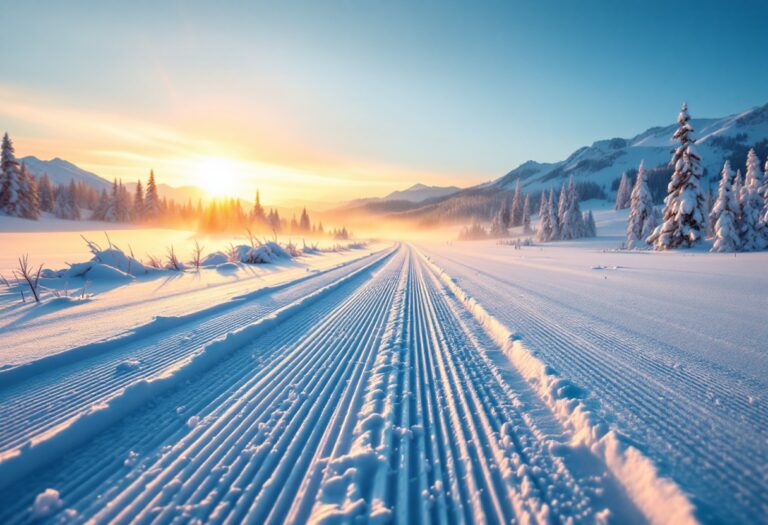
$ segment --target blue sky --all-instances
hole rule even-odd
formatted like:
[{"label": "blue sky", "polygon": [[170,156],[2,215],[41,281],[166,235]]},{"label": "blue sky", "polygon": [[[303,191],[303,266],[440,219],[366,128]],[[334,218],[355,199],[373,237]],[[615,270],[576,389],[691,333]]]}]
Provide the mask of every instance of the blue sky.
[{"label": "blue sky", "polygon": [[[597,139],[635,134],[651,126],[671,123],[685,98],[694,117],[721,116],[768,102],[768,2],[503,2],[343,2],[167,2],[161,7],[152,2],[19,2],[3,6],[4,51],[0,55],[0,127],[15,136],[19,153],[66,157],[109,177],[136,178],[152,165],[168,183],[196,182],[187,172],[198,157],[236,159],[238,175],[285,198],[297,198],[303,189],[321,198],[381,194],[414,182],[468,185],[500,176],[525,160],[554,161]],[[278,188],[284,181],[300,182],[301,188]]]}]

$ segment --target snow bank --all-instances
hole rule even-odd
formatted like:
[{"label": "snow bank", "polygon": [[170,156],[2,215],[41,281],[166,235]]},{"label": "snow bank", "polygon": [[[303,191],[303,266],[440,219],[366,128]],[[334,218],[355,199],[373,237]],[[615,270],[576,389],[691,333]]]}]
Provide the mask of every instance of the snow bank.
[{"label": "snow bank", "polygon": [[275,242],[270,241],[257,246],[241,245],[235,246],[231,248],[232,254],[231,259],[248,264],[265,264],[277,262],[281,259],[291,259],[291,254]]},{"label": "snow bank", "polygon": [[522,343],[520,336],[505,326],[488,312],[473,298],[466,294],[446,272],[440,268],[428,257],[422,254],[427,263],[446,286],[472,314],[502,350],[521,375],[533,385],[539,395],[564,426],[573,432],[573,445],[586,445],[607,467],[623,486],[629,496],[651,523],[693,524],[698,522],[694,516],[694,507],[680,487],[673,480],[661,476],[653,462],[619,433],[610,429],[598,414],[595,400],[585,401],[586,392],[572,382],[558,376],[557,372],[531,353]]},{"label": "snow bank", "polygon": [[225,253],[221,251],[215,251],[205,256],[200,262],[200,267],[213,267],[228,263],[229,259]]},{"label": "snow bank", "polygon": [[[293,280],[271,286],[267,286],[233,297],[229,300],[189,314],[177,316],[155,316],[152,321],[109,339],[74,347],[66,351],[45,356],[14,367],[0,369],[0,389],[60,366],[65,366],[114,349],[121,346],[206,317],[230,309],[250,300],[285,289],[317,276],[323,275],[359,261],[359,259],[345,262],[318,272],[313,272]],[[379,253],[376,261],[393,254],[395,249],[390,249],[383,254]],[[220,270],[229,265],[237,269],[236,263],[227,263],[216,268]]]}]

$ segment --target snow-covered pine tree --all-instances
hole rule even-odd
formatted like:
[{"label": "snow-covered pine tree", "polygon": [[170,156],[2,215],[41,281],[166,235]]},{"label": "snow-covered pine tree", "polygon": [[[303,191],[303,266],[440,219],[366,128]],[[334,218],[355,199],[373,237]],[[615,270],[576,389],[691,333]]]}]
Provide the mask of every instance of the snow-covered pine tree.
[{"label": "snow-covered pine tree", "polygon": [[306,208],[303,208],[298,225],[299,229],[302,233],[308,233],[311,229],[311,222],[308,214]]},{"label": "snow-covered pine tree", "polygon": [[253,208],[251,212],[251,221],[260,224],[266,223],[265,213],[260,201],[260,193],[257,189],[255,196],[255,202]]},{"label": "snow-covered pine tree", "polygon": [[636,181],[631,193],[630,204],[630,211],[628,219],[627,232],[627,245],[630,249],[645,245],[643,234],[646,229],[645,224],[653,214],[653,210],[652,197],[647,182],[647,175],[644,168],[644,164],[641,160],[638,170]]},{"label": "snow-covered pine tree", "polygon": [[615,205],[615,209],[618,210],[626,209],[630,205],[631,193],[631,186],[629,178],[626,172],[623,172],[620,180],[619,187],[617,191]]},{"label": "snow-covered pine tree", "polygon": [[504,210],[505,206],[503,205],[496,214],[493,219],[491,223],[490,232],[491,237],[506,237],[508,234],[507,226],[504,223],[505,218],[504,215]]},{"label": "snow-covered pine tree", "polygon": [[550,206],[552,218],[551,220],[552,226],[551,236],[550,234],[549,240],[559,240],[561,233],[561,224],[558,212],[559,212],[559,203],[557,195],[555,188],[551,188],[550,193],[551,198],[550,202]]},{"label": "snow-covered pine tree", "polygon": [[565,218],[566,212],[568,208],[569,202],[566,184],[564,183],[562,184],[557,204],[557,222],[558,226],[556,239],[561,239],[563,230],[565,223]]},{"label": "snow-covered pine tree", "polygon": [[136,185],[134,194],[132,210],[132,214],[133,220],[139,222],[143,220],[145,211],[144,192],[143,186],[139,178]]},{"label": "snow-covered pine tree", "polygon": [[585,236],[591,238],[597,236],[596,224],[594,218],[593,213],[590,209],[586,214],[586,218],[584,219],[585,225]]},{"label": "snow-covered pine tree", "polygon": [[540,199],[541,199],[541,204],[539,214],[539,224],[537,234],[537,240],[541,242],[546,242],[552,240],[554,216],[553,212],[554,208],[553,199],[553,189],[548,196],[545,192],[542,192]]},{"label": "snow-covered pine tree", "polygon": [[73,190],[73,185],[71,182],[68,186],[62,185],[58,186],[56,193],[56,197],[54,205],[54,213],[57,217],[70,220],[76,220],[80,219],[79,210],[76,203],[76,196]]},{"label": "snow-covered pine tree", "polygon": [[109,196],[105,189],[102,189],[98,199],[98,203],[92,213],[91,218],[93,220],[104,221],[108,220],[108,216],[111,204]]},{"label": "snow-covered pine tree", "polygon": [[502,223],[506,229],[512,226],[512,212],[511,212],[508,198],[505,197],[500,210]]},{"label": "snow-covered pine tree", "polygon": [[511,222],[510,226],[520,226],[522,223],[522,217],[523,205],[520,184],[520,180],[518,177],[516,184],[513,196],[511,210]]},{"label": "snow-covered pine tree", "polygon": [[670,162],[675,168],[668,186],[668,194],[665,200],[663,223],[650,237],[656,250],[673,249],[685,244],[689,247],[701,240],[705,225],[704,202],[704,195],[701,185],[702,168],[699,157],[690,134],[694,131],[691,125],[686,103],[683,103],[678,119],[678,128],[672,138],[681,142],[676,149]]},{"label": "snow-covered pine tree", "polygon": [[653,207],[652,206],[650,214],[646,218],[644,222],[642,231],[640,239],[647,245],[652,244],[652,242],[648,240],[652,236],[658,225],[659,216],[659,212],[657,208]]},{"label": "snow-covered pine tree", "polygon": [[719,186],[718,196],[710,215],[710,221],[714,222],[715,241],[711,251],[720,252],[732,252],[739,249],[740,241],[736,220],[739,203],[733,191],[733,185],[735,177],[728,161],[725,161],[721,174],[721,180]]},{"label": "snow-covered pine tree", "polygon": [[44,173],[38,182],[38,191],[40,199],[40,207],[41,211],[50,213],[53,212],[54,202],[54,194],[53,187],[47,173]]},{"label": "snow-covered pine tree", "polygon": [[33,220],[38,220],[40,213],[40,205],[39,196],[36,179],[29,172],[25,164],[22,163],[19,176],[19,190],[18,213],[20,217]]},{"label": "snow-covered pine tree", "polygon": [[71,220],[80,220],[81,216],[77,198],[78,196],[77,190],[77,186],[74,180],[75,179],[71,179],[67,189],[67,195],[69,212]]},{"label": "snow-covered pine tree", "polygon": [[19,200],[21,172],[20,165],[15,156],[14,148],[12,142],[7,133],[5,133],[2,142],[0,158],[0,211],[13,216],[19,216]]},{"label": "snow-covered pine tree", "polygon": [[530,198],[529,194],[526,194],[524,199],[523,210],[523,217],[522,221],[523,227],[523,233],[527,234],[531,233],[531,213]]},{"label": "snow-covered pine tree", "polygon": [[[583,220],[579,206],[579,200],[572,176],[571,176],[567,187],[566,200],[566,208],[562,221],[560,238],[564,240],[576,239],[582,237],[584,233]],[[563,198],[561,193],[561,199]]]},{"label": "snow-covered pine tree", "polygon": [[153,220],[157,219],[161,213],[161,204],[156,184],[153,170],[151,170],[146,187],[144,202],[144,215],[146,219]]},{"label": "snow-covered pine tree", "polygon": [[741,248],[745,251],[755,251],[766,248],[765,224],[762,220],[761,214],[764,204],[763,198],[760,194],[764,176],[761,169],[759,161],[754,149],[750,149],[747,157],[745,178],[741,193],[741,213],[740,228]]}]

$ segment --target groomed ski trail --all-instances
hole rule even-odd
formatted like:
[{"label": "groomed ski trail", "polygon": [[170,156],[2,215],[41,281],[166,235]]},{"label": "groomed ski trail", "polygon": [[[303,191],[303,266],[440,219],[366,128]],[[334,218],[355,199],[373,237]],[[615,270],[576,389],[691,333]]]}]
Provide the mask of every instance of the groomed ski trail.
[{"label": "groomed ski trail", "polygon": [[269,330],[252,334],[201,373],[193,375],[132,411],[69,453],[62,454],[5,489],[0,497],[0,523],[24,523],[34,496],[49,487],[59,491],[63,504],[58,515],[80,523],[173,523],[197,520],[206,523],[349,523],[355,521],[409,523],[593,523],[611,519],[623,523],[647,522],[606,468],[587,448],[570,446],[571,437],[530,384],[514,369],[488,333],[415,250],[403,245],[392,255],[382,258],[283,318]]}]

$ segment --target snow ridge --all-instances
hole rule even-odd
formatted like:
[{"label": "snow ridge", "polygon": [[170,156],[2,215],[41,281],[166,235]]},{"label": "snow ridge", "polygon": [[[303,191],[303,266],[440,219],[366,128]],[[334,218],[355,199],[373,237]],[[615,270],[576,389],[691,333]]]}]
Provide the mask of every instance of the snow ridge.
[{"label": "snow ridge", "polygon": [[423,258],[449,289],[502,349],[516,369],[535,386],[537,392],[557,418],[573,432],[572,442],[585,444],[606,466],[617,478],[629,496],[651,523],[673,523],[680,524],[699,523],[694,514],[695,508],[681,488],[673,480],[661,476],[653,462],[615,430],[610,430],[598,415],[592,399],[589,403],[584,400],[585,392],[572,382],[558,376],[557,372],[531,353],[523,344],[518,335],[486,311],[477,301],[462,290],[450,276],[427,256],[422,254]]}]

